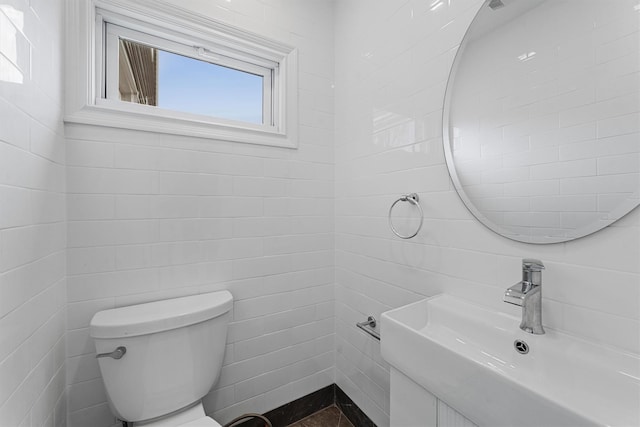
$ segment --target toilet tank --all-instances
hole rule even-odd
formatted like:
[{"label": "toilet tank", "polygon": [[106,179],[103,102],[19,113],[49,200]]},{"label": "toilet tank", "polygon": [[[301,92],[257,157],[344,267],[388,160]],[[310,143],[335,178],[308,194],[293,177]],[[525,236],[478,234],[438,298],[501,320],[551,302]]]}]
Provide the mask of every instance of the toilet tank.
[{"label": "toilet tank", "polygon": [[90,325],[90,333],[95,343],[97,353],[111,353],[119,347],[126,347],[126,352],[122,358],[100,357],[98,360],[112,412],[120,419],[133,422],[148,420],[169,414],[197,402],[207,394],[217,380],[222,365],[225,349],[228,322],[233,301],[232,295],[227,290],[100,311],[95,314]]}]

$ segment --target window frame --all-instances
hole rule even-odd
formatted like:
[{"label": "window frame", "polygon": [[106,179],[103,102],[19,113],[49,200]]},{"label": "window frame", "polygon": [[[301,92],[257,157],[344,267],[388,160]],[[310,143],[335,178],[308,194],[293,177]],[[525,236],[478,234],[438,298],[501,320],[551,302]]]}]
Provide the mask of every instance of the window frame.
[{"label": "window frame", "polygon": [[[182,135],[291,148],[297,148],[298,107],[297,94],[297,50],[293,47],[196,14],[161,0],[69,0],[67,42],[67,85],[68,93],[65,109],[65,122],[78,123]],[[113,69],[107,74],[104,65],[108,54],[112,57],[106,63],[114,67],[113,37],[119,34],[129,40],[199,60],[263,76],[264,92],[270,92],[263,97],[263,124],[258,124],[170,110],[113,99],[105,91],[107,79],[113,77]]]},{"label": "window frame", "polygon": [[[272,93],[273,81],[279,65],[273,61],[259,60],[254,59],[250,62],[232,57],[233,53],[224,51],[219,49],[215,52],[204,46],[189,45],[135,30],[113,23],[106,19],[102,19],[104,33],[103,58],[106,62],[100,83],[101,98],[97,102],[105,105],[126,102],[119,108],[137,110],[153,115],[168,116],[172,115],[188,119],[193,116],[204,116],[199,119],[213,118],[217,123],[232,125],[237,122],[238,125],[252,126],[257,125],[255,123],[226,119],[219,117],[171,110],[156,106],[143,105],[119,100],[119,83],[120,39],[124,39],[170,53],[262,77],[262,122],[258,128],[273,128],[278,118],[273,114],[277,111],[272,104]],[[234,55],[240,57],[243,55]]]}]

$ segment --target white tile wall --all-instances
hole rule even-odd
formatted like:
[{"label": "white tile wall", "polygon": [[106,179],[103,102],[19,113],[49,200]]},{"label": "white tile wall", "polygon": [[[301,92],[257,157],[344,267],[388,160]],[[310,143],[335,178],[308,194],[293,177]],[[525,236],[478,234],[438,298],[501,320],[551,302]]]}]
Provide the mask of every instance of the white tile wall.
[{"label": "white tile wall", "polygon": [[[421,1],[415,0],[369,2],[362,0],[337,1],[335,14],[336,136],[335,169],[336,250],[336,382],[380,427],[389,426],[389,368],[380,356],[378,343],[356,329],[353,323],[423,297],[445,292],[519,315],[518,308],[502,303],[503,290],[521,278],[521,257],[541,258],[545,264],[543,302],[546,326],[637,353],[640,349],[640,212],[638,208],[606,230],[572,242],[542,246],[514,242],[492,233],[470,215],[452,188],[444,162],[441,125],[442,107],[447,77],[458,45],[482,0]],[[623,116],[600,122],[597,128],[567,114],[566,127],[554,138],[532,138],[541,150],[539,161],[545,161],[543,147],[555,147],[560,139],[574,141],[570,149],[560,151],[560,159],[566,162],[582,159],[579,147],[583,140],[592,150],[606,152],[614,144],[613,156],[624,155],[617,164],[614,158],[598,166],[602,169],[622,168],[638,160],[625,155],[637,150],[637,138],[626,138],[620,133],[637,132],[638,116]],[[425,215],[425,223],[417,238],[403,242],[393,236],[387,224],[387,211],[395,199],[408,192],[418,192]],[[623,28],[616,24],[602,25],[609,18],[601,15],[598,37],[610,42],[613,50],[601,49],[599,61],[601,73],[627,74],[637,67],[636,61],[618,55],[638,40],[626,40]],[[632,78],[605,81],[595,90],[600,101],[637,92],[637,74]],[[542,197],[550,190],[579,197],[586,195],[584,178],[578,176],[552,188],[541,186],[531,188]],[[526,184],[517,180],[505,186],[505,194],[518,194]],[[593,165],[566,163],[572,168],[556,170],[558,175]],[[518,148],[518,129],[512,128],[514,139],[508,142]],[[569,89],[579,75],[559,83]],[[407,221],[398,216],[397,226],[405,226]],[[566,102],[578,102],[580,93]],[[598,138],[616,138],[616,144]],[[512,156],[513,163],[525,160]],[[512,221],[522,219],[514,214]]]},{"label": "white tile wall", "polygon": [[62,121],[62,18],[63,2],[59,0],[0,0],[0,424],[8,426],[66,426],[65,371],[65,245],[65,166]]},{"label": "white tile wall", "polygon": [[204,401],[207,412],[223,424],[245,412],[265,412],[334,382],[333,91],[333,4],[323,0],[305,1],[304,6],[293,2],[269,0],[227,1],[173,1],[176,5],[299,47],[300,59],[300,142],[297,150],[67,124],[68,198],[68,376],[69,426],[77,427],[113,425],[88,328],[93,313],[106,308],[221,289],[230,289],[235,301],[225,360],[218,383]]}]

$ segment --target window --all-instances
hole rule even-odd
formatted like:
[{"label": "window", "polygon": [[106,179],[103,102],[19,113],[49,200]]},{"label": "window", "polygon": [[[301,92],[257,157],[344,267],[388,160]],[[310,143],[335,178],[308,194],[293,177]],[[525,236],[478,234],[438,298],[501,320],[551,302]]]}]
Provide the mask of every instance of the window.
[{"label": "window", "polygon": [[202,46],[189,46],[125,28],[106,22],[105,27],[106,33],[104,98],[221,119],[271,126],[275,123],[272,105],[272,83],[278,63],[261,60],[259,64],[233,58],[222,53],[213,52]]},{"label": "window", "polygon": [[[70,51],[80,51],[79,58],[68,65],[72,71],[67,84],[77,86],[76,95],[67,105],[66,121],[85,123],[288,147],[297,147],[297,51],[290,47],[186,11],[158,0],[140,0],[123,8],[119,0],[101,0],[98,6],[85,0],[72,0],[70,22],[75,24],[76,32],[70,31],[68,42]],[[90,34],[94,42],[83,52],[81,40],[83,31]],[[78,72],[89,69],[84,86]],[[82,23],[82,16],[92,16],[91,22]]]}]

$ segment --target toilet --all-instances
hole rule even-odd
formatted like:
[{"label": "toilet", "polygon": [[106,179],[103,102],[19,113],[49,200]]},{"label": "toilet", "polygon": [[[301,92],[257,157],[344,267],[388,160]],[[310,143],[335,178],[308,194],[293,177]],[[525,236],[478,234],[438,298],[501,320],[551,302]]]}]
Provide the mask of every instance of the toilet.
[{"label": "toilet", "polygon": [[135,426],[158,427],[222,427],[215,420],[206,416],[201,400],[210,390],[218,378],[223,362],[229,318],[233,302],[232,294],[227,291],[214,292],[106,310],[96,313],[90,322],[90,334],[95,343],[100,370],[103,378],[110,407],[119,420],[131,422]]}]

